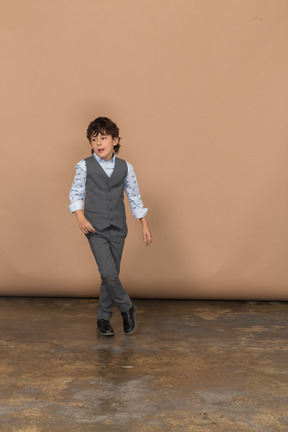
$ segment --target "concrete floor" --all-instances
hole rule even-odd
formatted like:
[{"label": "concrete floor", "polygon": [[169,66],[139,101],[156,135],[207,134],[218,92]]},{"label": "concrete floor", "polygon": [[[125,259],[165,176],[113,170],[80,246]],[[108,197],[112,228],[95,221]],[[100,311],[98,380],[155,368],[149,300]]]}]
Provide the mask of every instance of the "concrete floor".
[{"label": "concrete floor", "polygon": [[173,301],[136,300],[138,328],[135,334],[128,336],[123,335],[121,317],[116,309],[111,321],[116,333],[115,338],[105,338],[95,333],[97,300],[90,299],[22,298],[0,298],[0,328],[1,333],[0,370],[1,374],[0,405],[0,431],[31,432],[101,432],[157,432],[168,431],[219,432],[288,431],[288,378],[287,371],[288,335],[287,320],[288,304],[275,302]]}]

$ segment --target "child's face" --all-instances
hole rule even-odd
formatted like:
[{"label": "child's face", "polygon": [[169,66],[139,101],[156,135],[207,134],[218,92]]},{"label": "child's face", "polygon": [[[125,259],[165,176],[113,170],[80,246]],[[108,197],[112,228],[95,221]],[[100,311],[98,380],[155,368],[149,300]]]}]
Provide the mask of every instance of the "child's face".
[{"label": "child's face", "polygon": [[99,133],[96,137],[95,135],[91,137],[91,145],[94,151],[98,156],[106,161],[110,160],[113,155],[114,152],[114,148],[118,143],[119,138],[112,138],[112,136],[108,135],[103,132],[104,133]]}]

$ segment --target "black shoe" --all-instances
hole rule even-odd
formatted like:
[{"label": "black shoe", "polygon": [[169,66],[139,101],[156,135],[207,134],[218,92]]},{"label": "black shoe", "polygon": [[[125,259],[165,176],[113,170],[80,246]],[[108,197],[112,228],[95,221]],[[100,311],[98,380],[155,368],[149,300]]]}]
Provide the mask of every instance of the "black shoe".
[{"label": "black shoe", "polygon": [[125,334],[129,335],[130,334],[136,329],[137,324],[135,318],[137,308],[134,304],[129,310],[130,311],[126,312],[121,313],[121,314],[123,318],[123,326]]},{"label": "black shoe", "polygon": [[99,319],[98,321],[97,319],[97,330],[101,335],[106,336],[114,336],[114,331],[108,320],[103,319]]}]

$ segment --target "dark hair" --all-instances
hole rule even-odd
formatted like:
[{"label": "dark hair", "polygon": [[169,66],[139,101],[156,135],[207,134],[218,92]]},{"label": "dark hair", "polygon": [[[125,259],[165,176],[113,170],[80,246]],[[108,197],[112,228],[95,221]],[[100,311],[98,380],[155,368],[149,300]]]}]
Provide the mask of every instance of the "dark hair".
[{"label": "dark hair", "polygon": [[[87,131],[87,137],[90,143],[91,143],[91,137],[94,136],[98,136],[99,133],[104,133],[108,135],[111,135],[113,139],[115,138],[119,138],[118,144],[114,147],[115,154],[116,153],[118,153],[120,148],[120,144],[119,129],[115,123],[113,121],[106,117],[99,117],[92,121],[89,125]],[[92,148],[91,152],[93,155],[94,151]]]}]

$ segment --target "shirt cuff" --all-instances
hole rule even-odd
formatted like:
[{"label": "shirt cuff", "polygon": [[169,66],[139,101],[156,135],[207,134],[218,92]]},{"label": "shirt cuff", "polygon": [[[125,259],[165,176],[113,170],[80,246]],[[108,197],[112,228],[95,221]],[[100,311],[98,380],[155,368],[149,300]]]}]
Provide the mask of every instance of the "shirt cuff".
[{"label": "shirt cuff", "polygon": [[138,219],[145,217],[148,211],[148,208],[139,208],[141,209],[135,208],[137,209],[133,209],[132,213],[135,218]]},{"label": "shirt cuff", "polygon": [[82,201],[78,200],[80,201],[76,201],[72,203],[71,204],[68,208],[71,213],[73,213],[78,210],[83,210],[83,201],[81,200]]}]

